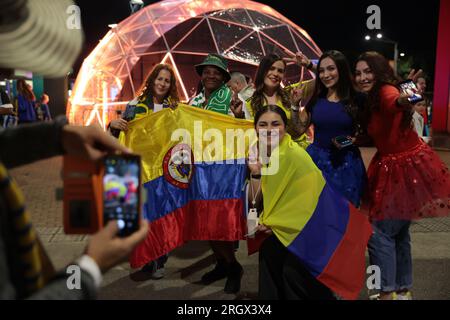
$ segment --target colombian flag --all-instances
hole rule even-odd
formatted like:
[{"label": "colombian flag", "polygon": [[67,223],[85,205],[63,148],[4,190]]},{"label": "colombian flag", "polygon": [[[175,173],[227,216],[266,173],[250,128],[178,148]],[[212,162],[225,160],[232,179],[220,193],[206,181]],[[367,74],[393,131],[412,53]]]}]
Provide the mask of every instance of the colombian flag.
[{"label": "colombian flag", "polygon": [[244,187],[246,178],[246,147],[256,139],[252,122],[238,119],[212,112],[180,104],[175,110],[165,109],[129,123],[129,130],[120,136],[121,142],[142,156],[142,180],[147,199],[144,205],[144,216],[150,224],[150,229],[146,240],[135,249],[130,259],[130,263],[133,268],[138,268],[172,250],[190,240],[216,240],[233,241],[243,239],[246,232],[245,199]]},{"label": "colombian flag", "polygon": [[365,249],[372,232],[368,219],[328,185],[322,174],[305,151],[292,141],[289,135],[285,135],[279,147],[272,153],[270,162],[276,156],[279,162],[277,173],[272,175],[264,175],[262,179],[262,190],[264,197],[264,211],[260,219],[260,223],[270,227],[281,243],[291,252],[296,255],[309,271],[314,276],[334,292],[346,299],[356,299],[364,283],[365,271]]}]

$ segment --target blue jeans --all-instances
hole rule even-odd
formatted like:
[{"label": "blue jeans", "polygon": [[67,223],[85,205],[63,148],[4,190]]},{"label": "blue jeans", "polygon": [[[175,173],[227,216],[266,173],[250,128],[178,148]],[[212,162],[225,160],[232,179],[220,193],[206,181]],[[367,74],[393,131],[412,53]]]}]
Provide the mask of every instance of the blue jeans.
[{"label": "blue jeans", "polygon": [[372,224],[374,232],[368,244],[370,264],[379,266],[381,273],[381,292],[389,292],[410,289],[412,286],[412,266],[411,249],[409,229],[411,222],[404,220],[384,220],[377,221]]}]

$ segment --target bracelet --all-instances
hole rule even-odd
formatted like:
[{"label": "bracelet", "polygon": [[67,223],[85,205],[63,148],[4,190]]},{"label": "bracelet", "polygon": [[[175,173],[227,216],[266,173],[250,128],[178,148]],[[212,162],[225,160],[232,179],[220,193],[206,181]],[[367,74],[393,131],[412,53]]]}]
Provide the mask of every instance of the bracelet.
[{"label": "bracelet", "polygon": [[257,180],[261,179],[262,175],[261,174],[257,174],[257,175],[252,174],[250,175],[252,179],[256,179]]},{"label": "bracelet", "polygon": [[300,108],[299,106],[291,105],[291,110],[295,112],[297,112],[301,109]]}]

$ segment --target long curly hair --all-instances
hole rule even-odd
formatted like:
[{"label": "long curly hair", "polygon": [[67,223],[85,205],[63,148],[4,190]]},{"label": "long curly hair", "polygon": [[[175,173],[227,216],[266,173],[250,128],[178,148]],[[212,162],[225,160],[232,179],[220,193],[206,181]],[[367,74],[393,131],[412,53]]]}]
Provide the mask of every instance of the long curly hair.
[{"label": "long curly hair", "polygon": [[335,50],[331,50],[323,53],[318,62],[316,73],[315,85],[315,89],[312,97],[305,107],[309,115],[310,115],[319,98],[325,98],[327,94],[328,90],[320,79],[319,72],[321,63],[324,59],[329,58],[336,64],[337,70],[339,75],[339,79],[336,86],[337,95],[340,101],[344,106],[347,113],[353,120],[354,129],[355,131],[360,121],[359,109],[360,109],[355,98],[356,94],[353,85],[352,73],[348,61],[342,52]]},{"label": "long curly hair", "polygon": [[[255,91],[251,99],[251,106],[255,114],[265,105],[267,104],[266,98],[264,96],[264,80],[270,68],[275,62],[279,61],[283,62],[283,63],[286,68],[286,64],[283,60],[282,57],[276,54],[268,54],[261,60],[256,73],[255,82]],[[281,99],[283,105],[286,109],[290,109],[290,100],[289,93],[284,90],[280,85],[276,92]]]},{"label": "long curly hair", "polygon": [[22,95],[24,97],[29,101],[35,101],[36,99],[35,95],[31,88],[28,85],[25,80],[21,79],[17,81],[17,89],[18,93]]},{"label": "long curly hair", "polygon": [[[373,87],[368,94],[367,105],[365,109],[364,124],[367,125],[369,121],[372,110],[379,110],[380,106],[380,90],[382,86],[387,85],[397,86],[400,79],[396,76],[387,59],[379,53],[374,51],[369,51],[360,55],[356,61],[355,65],[361,61],[365,61],[373,73],[375,82]],[[406,129],[410,127],[412,122],[413,111],[409,109],[403,111],[403,115],[401,123],[401,128]]]},{"label": "long curly hair", "polygon": [[155,97],[154,84],[161,70],[166,70],[171,74],[170,81],[170,88],[165,98],[165,99],[169,99],[173,102],[179,102],[179,97],[177,87],[177,83],[175,75],[173,69],[170,65],[166,64],[157,64],[153,69],[149,75],[144,83],[138,91],[138,99],[149,96]]}]

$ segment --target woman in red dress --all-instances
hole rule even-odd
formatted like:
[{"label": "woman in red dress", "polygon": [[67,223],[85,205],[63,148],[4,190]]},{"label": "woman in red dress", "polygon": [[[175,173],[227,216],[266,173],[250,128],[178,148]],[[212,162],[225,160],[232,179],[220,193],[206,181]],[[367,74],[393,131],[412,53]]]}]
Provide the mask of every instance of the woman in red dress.
[{"label": "woman in red dress", "polygon": [[360,90],[368,94],[366,125],[369,133],[378,151],[370,163],[368,171],[368,191],[363,206],[368,212],[374,228],[374,233],[369,243],[369,254],[372,265],[378,265],[381,270],[381,286],[380,299],[411,299],[412,271],[411,250],[409,228],[412,220],[428,217],[446,216],[450,211],[450,174],[448,168],[431,149],[419,138],[412,125],[413,106],[409,103],[407,95],[400,92],[396,85],[396,78],[387,60],[381,55],[375,52],[367,52],[358,57],[355,73],[355,80]]}]

